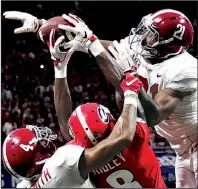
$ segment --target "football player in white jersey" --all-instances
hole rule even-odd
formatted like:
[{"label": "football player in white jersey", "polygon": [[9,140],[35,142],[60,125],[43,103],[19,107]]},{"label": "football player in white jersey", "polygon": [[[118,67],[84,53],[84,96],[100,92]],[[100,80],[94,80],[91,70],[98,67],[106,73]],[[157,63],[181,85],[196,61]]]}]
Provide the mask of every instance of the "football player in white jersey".
[{"label": "football player in white jersey", "polygon": [[[185,50],[192,44],[194,32],[192,25],[188,18],[183,14],[181,12],[169,9],[164,9],[153,14],[149,14],[143,18],[139,25],[135,30],[135,36],[129,37],[129,44],[133,51],[137,54],[136,58],[141,54],[153,65],[149,67],[149,92],[152,96],[154,100],[152,99],[142,91],[140,98],[144,108],[148,124],[151,126],[155,126],[157,132],[168,140],[171,146],[175,151],[177,155],[175,168],[176,174],[176,187],[197,187],[197,60]],[[118,70],[120,66],[115,67],[115,61],[106,55],[104,49],[101,45],[100,41],[92,36],[86,43],[82,43],[86,48],[88,47],[91,52],[96,58],[103,71],[116,88],[116,77],[119,77],[120,72]],[[122,45],[117,45],[117,51],[111,51],[117,61],[120,64],[119,59],[128,59],[128,64],[131,57],[130,51],[122,49]],[[76,24],[76,28],[75,29],[69,26],[61,26],[61,28],[77,34],[85,32],[90,33],[89,29],[85,26],[84,32],[80,32],[81,27]],[[124,70],[127,65],[122,64]],[[108,76],[107,72],[111,72],[112,74]],[[134,44],[139,48],[134,48]],[[69,21],[68,17],[64,17]]]},{"label": "football player in white jersey", "polygon": [[[136,30],[139,43],[142,47],[142,53],[147,60],[152,64],[149,71],[149,90],[148,92],[155,101],[149,100],[145,95],[141,100],[146,116],[148,125],[156,125],[155,129],[159,135],[166,138],[177,155],[175,167],[176,179],[176,188],[184,187],[188,188],[193,187],[197,187],[197,106],[197,60],[185,50],[192,44],[194,32],[192,25],[188,18],[180,12],[169,9],[165,9],[149,15],[143,18]],[[130,38],[130,44],[131,46],[138,41]]]},{"label": "football player in white jersey", "polygon": [[[183,14],[181,12],[169,9],[165,9],[144,17],[136,30],[137,34],[141,34],[139,41],[144,50],[148,53],[147,57],[153,65],[152,71],[149,72],[150,92],[154,100],[150,105],[145,102],[145,113],[147,107],[151,113],[149,113],[147,121],[152,125],[156,125],[155,128],[158,134],[166,138],[177,155],[175,168],[176,178],[176,187],[197,187],[197,107],[197,60],[185,50],[192,44],[194,32],[192,25],[188,18]],[[134,44],[132,40],[130,44]]]}]

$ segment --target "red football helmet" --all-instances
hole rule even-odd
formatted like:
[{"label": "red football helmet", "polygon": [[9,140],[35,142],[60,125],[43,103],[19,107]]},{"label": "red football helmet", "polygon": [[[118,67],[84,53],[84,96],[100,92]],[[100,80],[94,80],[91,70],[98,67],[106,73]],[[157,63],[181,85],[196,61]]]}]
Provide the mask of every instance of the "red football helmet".
[{"label": "red football helmet", "polygon": [[81,146],[84,147],[91,147],[95,145],[100,141],[105,138],[110,134],[110,126],[113,126],[113,117],[110,113],[108,109],[103,106],[96,103],[88,103],[79,106],[74,110],[70,117],[68,122],[70,130],[69,130],[71,137],[75,140],[76,144]]},{"label": "red football helmet", "polygon": [[25,179],[31,181],[37,179],[42,170],[42,168],[47,159],[51,157],[54,153],[56,149],[55,145],[52,142],[53,139],[54,141],[57,137],[48,127],[42,128],[30,125],[26,125],[28,126],[25,128],[16,129],[7,136],[4,142],[3,147],[2,157],[4,165],[10,174],[20,179]]},{"label": "red football helmet", "polygon": [[[136,43],[138,39],[143,49],[141,53],[147,58],[166,58],[172,55],[176,55],[182,53],[184,49],[191,45],[193,41],[194,33],[193,27],[189,19],[185,15],[178,11],[170,9],[165,9],[155,12],[157,13],[146,15],[148,16],[143,17],[140,23],[137,28],[132,30],[129,37],[133,36],[133,40],[129,39],[130,47],[135,41]],[[136,35],[134,37],[131,33]]]}]

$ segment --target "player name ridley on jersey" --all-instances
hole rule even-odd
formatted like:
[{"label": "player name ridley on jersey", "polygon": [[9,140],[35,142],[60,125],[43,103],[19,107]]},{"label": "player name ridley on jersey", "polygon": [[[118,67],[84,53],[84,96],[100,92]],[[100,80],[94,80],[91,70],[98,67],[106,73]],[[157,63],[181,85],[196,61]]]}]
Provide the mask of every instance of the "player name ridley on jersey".
[{"label": "player name ridley on jersey", "polygon": [[98,175],[104,173],[104,172],[108,172],[108,171],[112,170],[122,164],[122,162],[125,162],[126,160],[122,155],[120,152],[118,155],[117,153],[117,157],[116,157],[111,161],[102,167],[94,171],[93,172],[94,175]]}]

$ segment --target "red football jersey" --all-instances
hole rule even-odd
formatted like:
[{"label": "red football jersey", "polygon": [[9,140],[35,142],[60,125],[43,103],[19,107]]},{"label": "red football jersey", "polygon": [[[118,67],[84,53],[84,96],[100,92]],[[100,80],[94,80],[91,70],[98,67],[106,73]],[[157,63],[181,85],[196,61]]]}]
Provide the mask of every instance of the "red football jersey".
[{"label": "red football jersey", "polygon": [[149,144],[150,136],[150,132],[148,127],[146,123],[141,122],[137,122],[136,129],[136,133],[132,142],[129,147],[128,147],[121,152],[111,161],[107,164],[100,168],[90,173],[90,178],[97,188],[167,188],[161,175],[161,171],[160,166],[158,160]]}]

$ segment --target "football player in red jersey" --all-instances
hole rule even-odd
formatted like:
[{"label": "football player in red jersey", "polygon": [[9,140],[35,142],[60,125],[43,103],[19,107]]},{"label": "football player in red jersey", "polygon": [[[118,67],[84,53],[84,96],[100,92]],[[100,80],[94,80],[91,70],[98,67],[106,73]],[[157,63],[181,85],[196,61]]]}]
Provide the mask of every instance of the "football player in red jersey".
[{"label": "football player in red jersey", "polygon": [[[160,168],[158,160],[149,144],[150,136],[148,125],[141,119],[137,117],[136,124],[136,130],[135,135],[131,144],[122,151],[116,155],[113,159],[103,166],[97,169],[90,173],[91,180],[97,188],[157,188],[167,188],[162,177]],[[100,141],[104,137],[108,136],[114,128],[115,121],[109,111],[108,118],[110,121],[109,127],[106,131],[105,135],[101,136],[96,133],[101,129],[99,124],[97,124],[99,119],[100,121],[101,119],[103,112],[86,113],[88,112],[85,108],[83,111],[86,122],[82,122],[78,112],[77,111],[73,112],[68,122],[72,132],[71,132],[75,142],[74,144],[79,145],[83,147],[88,147],[93,146],[91,140]],[[88,125],[89,129],[89,133],[85,129],[85,125]]]}]

